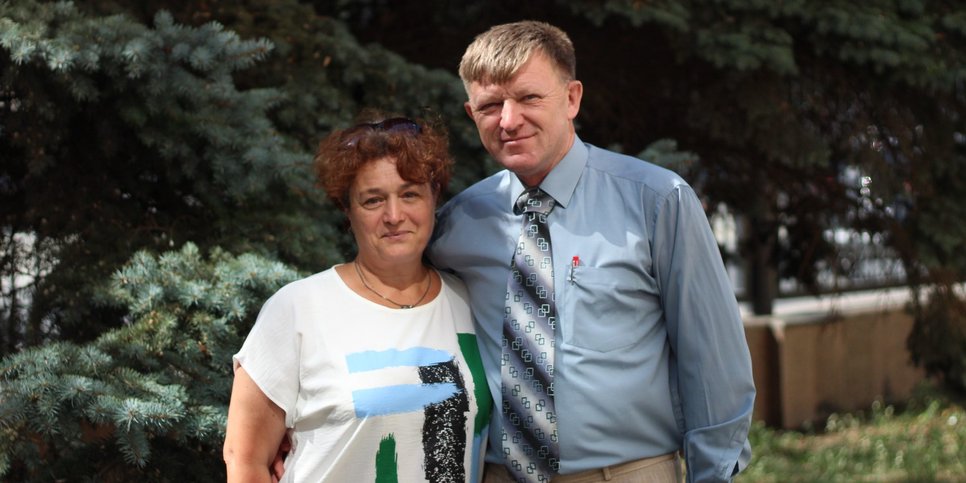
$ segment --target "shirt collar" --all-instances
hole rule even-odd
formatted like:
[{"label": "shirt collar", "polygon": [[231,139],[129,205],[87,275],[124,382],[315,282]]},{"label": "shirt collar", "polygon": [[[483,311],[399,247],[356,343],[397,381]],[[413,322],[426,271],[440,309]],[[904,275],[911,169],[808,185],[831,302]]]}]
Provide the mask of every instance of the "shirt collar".
[{"label": "shirt collar", "polygon": [[[551,171],[540,184],[540,188],[554,199],[557,205],[566,208],[574,193],[576,186],[587,163],[588,147],[575,135],[573,144],[565,156]],[[512,205],[526,187],[516,176],[512,176],[512,193],[510,210],[512,213]]]}]

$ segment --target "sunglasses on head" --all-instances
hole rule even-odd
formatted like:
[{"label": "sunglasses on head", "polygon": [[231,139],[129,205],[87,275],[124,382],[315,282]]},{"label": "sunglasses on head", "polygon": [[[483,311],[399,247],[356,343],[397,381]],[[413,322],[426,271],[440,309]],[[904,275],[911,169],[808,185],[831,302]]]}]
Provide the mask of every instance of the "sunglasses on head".
[{"label": "sunglasses on head", "polygon": [[371,131],[382,131],[388,133],[403,133],[415,135],[421,133],[421,127],[414,121],[410,119],[401,117],[387,119],[374,123],[363,123],[355,126],[345,131],[343,135],[346,140],[345,145],[349,147],[354,147],[365,135]]}]

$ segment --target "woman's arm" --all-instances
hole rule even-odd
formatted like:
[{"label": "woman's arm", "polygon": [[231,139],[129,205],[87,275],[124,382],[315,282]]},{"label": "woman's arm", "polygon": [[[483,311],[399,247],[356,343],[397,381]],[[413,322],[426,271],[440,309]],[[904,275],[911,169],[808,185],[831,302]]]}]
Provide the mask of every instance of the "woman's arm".
[{"label": "woman's arm", "polygon": [[284,411],[266,396],[241,366],[236,366],[227,421],[226,436],[223,451],[227,472],[227,482],[272,482],[273,478],[270,469],[286,430]]}]

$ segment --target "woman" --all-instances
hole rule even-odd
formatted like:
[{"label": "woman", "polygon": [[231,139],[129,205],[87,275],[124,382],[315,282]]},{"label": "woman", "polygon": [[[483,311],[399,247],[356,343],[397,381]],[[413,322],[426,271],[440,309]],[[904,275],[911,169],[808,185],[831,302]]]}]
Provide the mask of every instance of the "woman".
[{"label": "woman", "polygon": [[354,260],[284,286],[265,303],[240,352],[234,356],[235,375],[229,410],[224,453],[229,481],[273,481],[269,467],[289,427],[293,443],[281,481],[341,482],[380,481],[479,481],[490,403],[463,284],[453,276],[437,272],[424,263],[422,255],[432,233],[438,197],[448,181],[451,162],[444,133],[406,118],[392,118],[331,133],[320,145],[316,159],[317,175],[330,200],[347,215],[359,252]]}]

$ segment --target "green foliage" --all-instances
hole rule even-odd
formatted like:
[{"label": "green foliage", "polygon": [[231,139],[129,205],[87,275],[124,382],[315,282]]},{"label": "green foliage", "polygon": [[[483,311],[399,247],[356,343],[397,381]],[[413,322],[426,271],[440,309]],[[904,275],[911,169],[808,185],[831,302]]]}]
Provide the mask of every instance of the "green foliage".
[{"label": "green foliage", "polygon": [[[20,107],[10,110],[16,130],[8,135],[15,140],[33,134],[27,126],[18,126],[16,116],[30,114],[40,120],[64,122],[63,116],[83,117],[84,111],[100,107],[100,100],[118,109],[117,128],[128,127],[141,143],[161,161],[178,160],[181,164],[169,167],[173,181],[197,176],[202,165],[211,165],[211,181],[236,201],[255,193],[264,195],[268,187],[258,179],[271,173],[276,166],[273,156],[290,156],[263,114],[277,94],[269,90],[241,92],[232,87],[231,72],[249,67],[272,50],[268,40],[241,41],[236,34],[214,23],[195,29],[174,24],[170,15],[161,11],[155,18],[154,31],[123,17],[85,18],[67,4],[41,4],[22,2],[3,10],[1,46],[9,52],[14,68],[4,77],[6,94]],[[24,149],[28,174],[41,175],[59,161],[50,154]],[[39,95],[46,94],[25,84],[28,77],[47,76],[44,87],[61,89],[68,94],[59,98],[67,106],[46,101]],[[59,146],[47,140],[48,152]]]},{"label": "green foliage", "polygon": [[948,90],[965,73],[961,53],[951,50],[964,39],[964,15],[946,2],[901,1],[885,0],[865,2],[812,2],[805,0],[776,2],[756,0],[701,0],[690,2],[671,0],[648,2],[632,0],[612,0],[591,3],[571,0],[557,0],[575,15],[584,17],[600,27],[612,19],[623,19],[638,28],[655,27],[665,32],[683,54],[697,57],[719,68],[741,71],[769,70],[782,75],[799,75],[801,67],[810,68],[813,55],[847,66],[869,68],[877,75],[886,75],[893,81]]},{"label": "green foliage", "polygon": [[686,173],[693,169],[693,165],[698,161],[698,157],[695,153],[678,151],[677,141],[670,139],[660,139],[651,144],[643,151],[637,155],[637,157],[655,164],[672,170],[679,173]]},{"label": "green foliage", "polygon": [[937,397],[914,402],[902,411],[877,401],[867,413],[831,415],[822,431],[786,431],[770,429],[759,423],[753,424],[750,436],[754,451],[750,466],[735,480],[740,483],[791,482],[913,481],[958,481],[966,470],[966,412],[962,404]]},{"label": "green foliage", "polygon": [[[310,154],[298,142],[280,132],[268,114],[286,95],[274,88],[237,89],[233,77],[273,53],[268,39],[245,40],[215,21],[193,28],[176,23],[171,15],[160,10],[150,28],[123,15],[87,16],[71,3],[0,2],[0,181],[0,212],[5,253],[24,252],[21,261],[2,259],[4,276],[26,272],[33,277],[32,284],[4,297],[30,299],[29,312],[4,314],[0,352],[8,352],[18,345],[40,343],[52,334],[87,341],[117,322],[117,314],[88,304],[92,289],[140,248],[165,249],[191,240],[202,247],[223,246],[235,252],[267,253],[306,267],[341,261],[341,215],[326,204],[314,183]],[[50,246],[55,262],[47,271],[30,271],[31,248],[17,239],[23,234],[37,246]],[[47,255],[34,249],[35,258]]]},{"label": "green foliage", "polygon": [[187,244],[179,250],[156,255],[140,252],[112,277],[110,286],[98,295],[102,303],[120,305],[129,316],[126,324],[85,345],[60,341],[20,352],[0,362],[0,474],[9,478],[42,481],[89,479],[100,481],[130,481],[151,474],[151,481],[215,481],[224,478],[220,452],[231,382],[231,355],[238,350],[262,302],[281,286],[299,277],[298,273],[280,263],[250,254],[235,257],[217,248],[205,258],[194,244]]},{"label": "green foliage", "polygon": [[[123,6],[139,18],[149,19],[158,9],[173,9],[172,14],[182,22],[215,21],[230,27],[244,38],[269,38],[275,47],[275,54],[260,62],[257,68],[236,76],[240,86],[271,86],[284,94],[270,113],[278,129],[299,142],[309,152],[315,149],[317,141],[332,129],[344,127],[364,108],[376,108],[415,117],[423,117],[447,127],[451,135],[451,148],[461,162],[452,182],[452,194],[459,191],[495,169],[479,145],[478,134],[462,107],[465,97],[463,86],[455,74],[455,64],[431,69],[394,52],[395,43],[390,41],[384,45],[358,40],[347,24],[336,19],[345,15],[318,13],[316,7],[293,0],[245,0],[219,4],[187,2],[179,8],[163,0]],[[366,2],[340,2],[343,8],[366,7]],[[424,18],[428,11],[420,5],[416,5]]]}]

